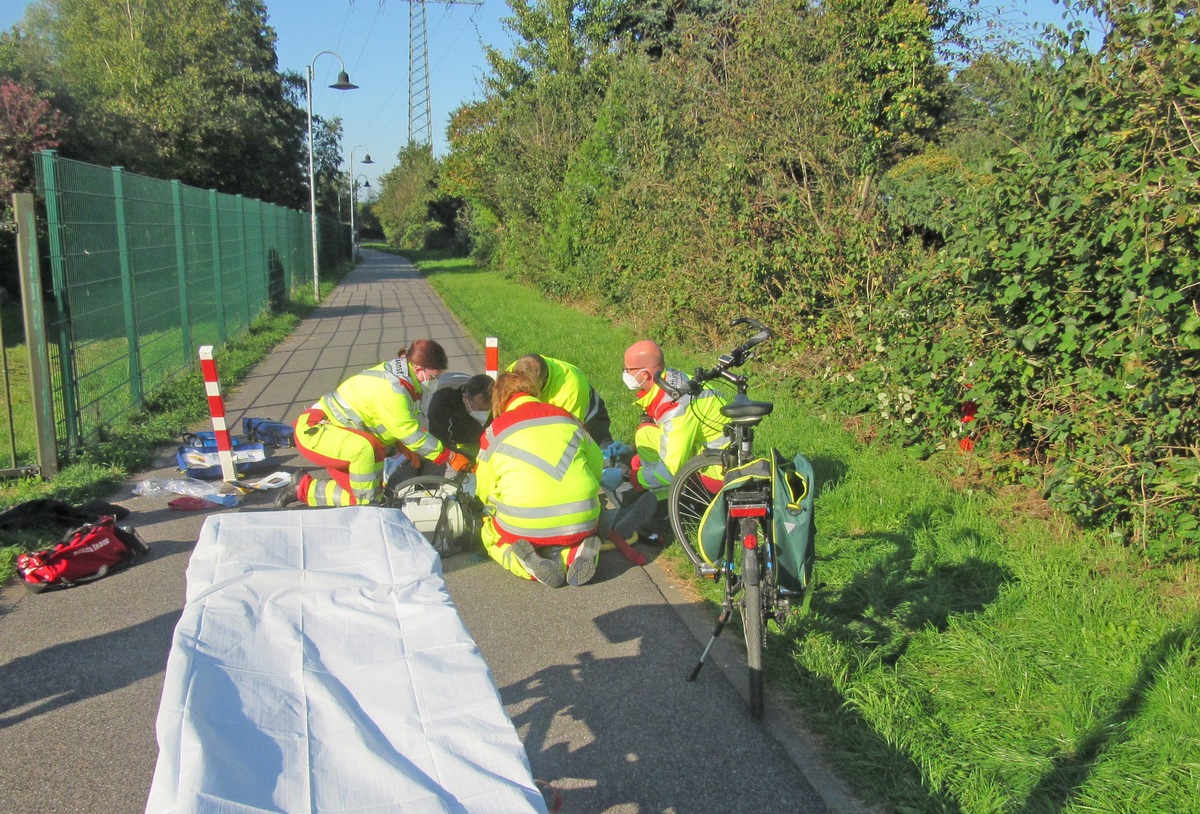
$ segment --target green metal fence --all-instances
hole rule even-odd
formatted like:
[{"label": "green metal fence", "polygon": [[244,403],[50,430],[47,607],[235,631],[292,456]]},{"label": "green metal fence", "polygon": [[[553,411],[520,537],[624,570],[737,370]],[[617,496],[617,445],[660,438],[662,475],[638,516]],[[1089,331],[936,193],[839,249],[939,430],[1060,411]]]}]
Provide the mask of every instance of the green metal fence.
[{"label": "green metal fence", "polygon": [[[44,202],[50,279],[44,282],[56,435],[60,457],[71,457],[103,427],[142,406],[146,397],[179,373],[196,368],[198,347],[221,344],[245,332],[260,312],[286,299],[293,289],[313,282],[310,214],[248,199],[61,158],[49,150],[36,156],[38,194]],[[351,256],[349,226],[321,217],[318,243],[322,268],[330,268]]]}]

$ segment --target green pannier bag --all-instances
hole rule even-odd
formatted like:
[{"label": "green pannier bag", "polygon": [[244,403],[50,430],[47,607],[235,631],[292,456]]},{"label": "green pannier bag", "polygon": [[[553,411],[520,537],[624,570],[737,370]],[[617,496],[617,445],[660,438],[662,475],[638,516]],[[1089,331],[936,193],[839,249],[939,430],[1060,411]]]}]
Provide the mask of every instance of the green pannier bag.
[{"label": "green pannier bag", "polygon": [[722,552],[726,532],[727,510],[726,493],[754,479],[771,484],[772,503],[770,513],[778,565],[782,567],[780,583],[784,588],[803,592],[810,583],[815,558],[814,477],[811,463],[801,453],[789,462],[777,450],[772,449],[770,458],[759,458],[726,473],[723,487],[706,510],[700,522],[697,550],[708,565],[715,565]]}]

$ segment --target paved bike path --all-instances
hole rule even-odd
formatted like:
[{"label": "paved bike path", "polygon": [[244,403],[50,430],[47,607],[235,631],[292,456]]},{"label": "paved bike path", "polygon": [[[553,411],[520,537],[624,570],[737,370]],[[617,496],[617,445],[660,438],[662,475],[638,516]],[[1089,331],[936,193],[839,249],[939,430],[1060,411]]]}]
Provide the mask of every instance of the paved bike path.
[{"label": "paved bike path", "polygon": [[[461,554],[444,561],[447,587],[486,659],[528,753],[533,774],[561,795],[562,812],[852,812],[860,809],[821,766],[808,738],[769,701],[764,723],[750,720],[742,697],[744,664],[728,640],[693,684],[685,681],[708,632],[708,619],[654,560],[656,551],[643,548],[652,561],[642,569],[612,551],[603,554],[596,578],[583,588],[554,590],[513,578],[481,555]],[[154,729],[169,644],[183,604],[185,568],[207,512],[170,511],[165,497],[133,497],[131,486],[146,477],[176,477],[171,456],[163,455],[160,469],[141,473],[110,499],[131,509],[130,519],[151,546],[149,558],[98,583],[34,596],[13,582],[0,591],[0,814],[132,814],[143,810],[157,753]],[[243,415],[288,421],[351,373],[377,363],[416,338],[434,338],[447,347],[451,369],[481,373],[483,354],[412,265],[398,257],[367,251],[360,266],[225,400],[231,427],[238,431]],[[249,496],[239,511],[269,509],[270,493]],[[278,468],[296,470],[304,460],[282,449]]]}]

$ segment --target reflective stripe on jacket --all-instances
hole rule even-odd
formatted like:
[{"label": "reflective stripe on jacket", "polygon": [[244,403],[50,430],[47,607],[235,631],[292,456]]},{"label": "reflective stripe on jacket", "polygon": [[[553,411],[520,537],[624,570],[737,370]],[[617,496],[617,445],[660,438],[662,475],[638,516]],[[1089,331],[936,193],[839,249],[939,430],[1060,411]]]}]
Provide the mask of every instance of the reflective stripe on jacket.
[{"label": "reflective stripe on jacket", "polygon": [[338,426],[354,428],[374,435],[386,446],[398,443],[426,458],[440,462],[447,456],[440,442],[429,433],[422,420],[418,405],[421,397],[420,383],[411,378],[406,360],[394,359],[349,377],[333,392],[323,397],[315,407],[325,413],[329,421]]},{"label": "reflective stripe on jacket", "polygon": [[[720,412],[721,407],[728,403],[728,396],[718,391],[706,388],[698,396],[683,395],[677,402],[657,384],[652,384],[649,390],[640,392],[636,402],[662,431],[658,462],[644,462],[638,473],[639,484],[647,489],[659,489],[670,484],[678,471],[686,461],[706,448],[721,449],[728,443],[723,431],[727,420]],[[662,374],[667,383],[678,389],[686,388],[687,376],[680,371],[668,368]]]},{"label": "reflective stripe on jacket", "polygon": [[601,451],[576,418],[561,408],[541,402],[523,393],[512,398],[505,412],[494,420],[482,439],[476,474],[476,496],[486,504],[502,542],[526,539],[541,545],[573,545],[595,531],[600,513],[599,479],[603,464]]}]

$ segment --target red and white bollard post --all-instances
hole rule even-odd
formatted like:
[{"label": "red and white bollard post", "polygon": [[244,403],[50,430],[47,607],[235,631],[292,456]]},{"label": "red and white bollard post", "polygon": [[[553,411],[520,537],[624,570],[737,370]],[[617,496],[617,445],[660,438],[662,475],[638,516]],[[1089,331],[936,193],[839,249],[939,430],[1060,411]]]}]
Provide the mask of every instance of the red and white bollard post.
[{"label": "red and white bollard post", "polygon": [[498,337],[487,337],[485,341],[485,373],[495,380],[498,376],[499,368],[499,362]]},{"label": "red and white bollard post", "polygon": [[231,439],[226,423],[224,403],[221,394],[216,364],[213,355],[213,346],[206,345],[199,348],[199,353],[212,424],[216,442],[223,480],[228,482],[237,481],[237,476],[232,453]]}]

